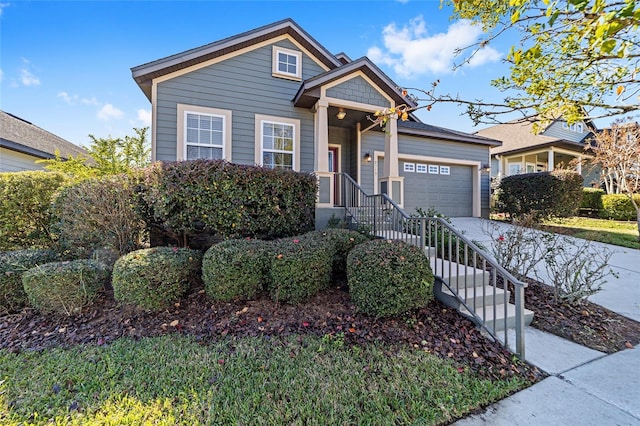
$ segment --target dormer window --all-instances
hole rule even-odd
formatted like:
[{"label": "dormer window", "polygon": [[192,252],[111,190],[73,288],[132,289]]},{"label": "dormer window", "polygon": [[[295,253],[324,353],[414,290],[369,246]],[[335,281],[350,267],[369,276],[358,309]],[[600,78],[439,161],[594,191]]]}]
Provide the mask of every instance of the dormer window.
[{"label": "dormer window", "polygon": [[567,129],[573,132],[580,133],[584,133],[584,127],[583,123],[574,123],[570,125],[569,126],[567,122],[563,122],[562,125],[563,129]]},{"label": "dormer window", "polygon": [[273,76],[297,80],[301,80],[302,76],[302,52],[275,46],[273,48],[273,66],[272,68]]}]

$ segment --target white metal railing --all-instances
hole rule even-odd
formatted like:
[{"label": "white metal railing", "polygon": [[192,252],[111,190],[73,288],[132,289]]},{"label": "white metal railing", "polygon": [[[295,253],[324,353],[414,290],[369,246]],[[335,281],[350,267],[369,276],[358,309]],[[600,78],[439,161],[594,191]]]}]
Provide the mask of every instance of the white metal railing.
[{"label": "white metal railing", "polygon": [[[528,284],[517,279],[467,237],[450,225],[446,219],[438,217],[420,217],[410,216],[385,194],[368,195],[348,174],[343,173],[335,176],[340,180],[340,202],[354,225],[376,237],[403,241],[420,247],[430,259],[434,275],[440,278],[442,282],[475,321],[494,338],[509,348],[508,325],[509,290],[514,290],[515,320],[515,353],[524,360],[525,354],[524,329],[525,325],[524,310],[524,289]],[[471,291],[471,303],[461,294]],[[490,301],[477,306],[478,297]],[[501,285],[504,291],[496,291]],[[503,319],[497,320],[502,313]],[[496,310],[504,309],[503,313]]]}]

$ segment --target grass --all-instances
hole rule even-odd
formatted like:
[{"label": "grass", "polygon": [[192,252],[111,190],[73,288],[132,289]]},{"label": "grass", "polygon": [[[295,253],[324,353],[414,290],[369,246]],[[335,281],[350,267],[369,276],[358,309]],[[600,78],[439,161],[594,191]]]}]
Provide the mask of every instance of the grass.
[{"label": "grass", "polygon": [[638,230],[637,223],[630,221],[619,221],[579,217],[570,217],[543,221],[543,224],[548,230],[588,240],[597,241],[614,245],[636,249],[640,249],[640,242],[638,242]]},{"label": "grass", "polygon": [[339,336],[311,337],[230,339],[202,345],[193,338],[176,335],[133,340],[123,338],[107,346],[86,346],[15,354],[0,350],[0,425],[41,424],[73,425],[144,424],[440,424],[462,416],[477,408],[498,400],[528,385],[523,379],[492,381],[474,376],[469,370],[458,368],[448,361],[412,348],[390,348],[374,345],[348,347]]}]

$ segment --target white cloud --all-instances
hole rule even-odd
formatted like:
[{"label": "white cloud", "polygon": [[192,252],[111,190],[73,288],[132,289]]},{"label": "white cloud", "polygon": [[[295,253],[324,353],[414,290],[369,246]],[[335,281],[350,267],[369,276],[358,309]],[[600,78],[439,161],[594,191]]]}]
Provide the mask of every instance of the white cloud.
[{"label": "white cloud", "polygon": [[[428,34],[423,15],[410,20],[408,25],[398,28],[395,23],[388,24],[383,30],[384,50],[376,46],[370,48],[367,54],[373,61],[392,67],[396,73],[404,77],[414,77],[425,74],[434,74],[439,75],[451,73],[455,58],[456,49],[467,47],[477,42],[482,33],[481,28],[473,25],[467,20],[461,20],[450,25],[446,33]],[[495,62],[501,59],[501,53],[490,47],[485,47],[479,51],[466,67],[476,67],[491,62]]]},{"label": "white cloud", "polygon": [[150,126],[151,124],[151,111],[149,110],[142,109],[138,109],[137,113],[137,117],[139,121],[143,123],[144,126]]},{"label": "white cloud", "polygon": [[109,121],[113,119],[119,119],[123,118],[124,114],[122,111],[115,107],[111,104],[106,104],[97,112],[97,118],[104,121]]},{"label": "white cloud", "polygon": [[25,68],[24,68],[20,70],[20,81],[23,85],[28,87],[32,86],[36,86],[40,85],[40,79],[37,77],[27,69]]},{"label": "white cloud", "polygon": [[101,105],[99,101],[94,97],[90,98],[83,98],[79,101],[83,104],[86,105],[100,106]]},{"label": "white cloud", "polygon": [[9,4],[11,3],[0,3],[0,16],[2,15],[3,11],[3,9],[11,5]]},{"label": "white cloud", "polygon": [[77,95],[74,95],[72,96],[67,93],[68,92],[62,91],[58,93],[57,96],[58,97],[62,99],[67,103],[69,104],[73,104],[77,99]]},{"label": "white cloud", "polygon": [[101,106],[101,104],[95,97],[89,98],[81,98],[76,94],[70,95],[67,91],[62,91],[57,94],[57,97],[61,98],[68,104],[72,105],[76,105],[80,103],[84,105],[97,106]]},{"label": "white cloud", "polygon": [[4,73],[2,69],[0,69],[0,82],[3,81]]}]

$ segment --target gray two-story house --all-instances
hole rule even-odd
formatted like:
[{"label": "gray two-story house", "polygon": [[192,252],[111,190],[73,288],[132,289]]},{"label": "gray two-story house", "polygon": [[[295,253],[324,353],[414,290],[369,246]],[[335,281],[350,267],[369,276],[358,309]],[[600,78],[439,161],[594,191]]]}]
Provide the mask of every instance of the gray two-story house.
[{"label": "gray two-story house", "polygon": [[432,209],[449,216],[489,216],[489,174],[482,171],[489,167],[490,148],[501,144],[495,140],[426,124],[411,114],[407,121],[391,120],[384,129],[370,120],[376,111],[411,103],[394,82],[366,57],[352,61],[346,54],[332,54],[291,19],[285,19],[253,30],[132,68],[133,77],[152,104],[152,157],[154,161],[172,161],[202,158],[223,159],[230,162],[288,169],[316,174],[318,181],[317,210],[316,219],[321,222],[339,211],[341,189],[336,177],[340,173],[347,173],[369,194],[385,192],[411,215],[417,208]]}]

